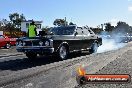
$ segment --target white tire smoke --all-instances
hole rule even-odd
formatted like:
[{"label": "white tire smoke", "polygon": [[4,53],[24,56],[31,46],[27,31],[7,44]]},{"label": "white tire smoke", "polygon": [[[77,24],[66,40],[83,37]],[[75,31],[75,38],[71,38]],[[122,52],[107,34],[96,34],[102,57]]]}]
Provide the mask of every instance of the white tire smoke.
[{"label": "white tire smoke", "polygon": [[102,45],[98,48],[97,53],[100,53],[113,50],[116,50],[125,46],[127,44],[123,43],[118,43],[113,39],[109,39],[103,38],[102,41]]}]

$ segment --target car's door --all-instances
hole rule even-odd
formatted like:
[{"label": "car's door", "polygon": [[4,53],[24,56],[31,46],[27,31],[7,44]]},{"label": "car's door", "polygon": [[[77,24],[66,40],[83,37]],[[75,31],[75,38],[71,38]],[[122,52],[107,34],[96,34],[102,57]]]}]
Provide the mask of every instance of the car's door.
[{"label": "car's door", "polygon": [[0,47],[5,46],[6,42],[5,43],[5,39],[3,35],[0,35]]},{"label": "car's door", "polygon": [[[75,47],[76,45],[76,41],[74,41],[75,39],[74,38],[74,34],[73,33],[76,27],[72,26],[74,27],[70,26],[72,27],[58,27],[56,31],[58,31],[56,32],[61,34],[57,35],[53,35],[55,36],[52,38],[54,41],[53,43],[55,50],[59,48],[57,47],[61,46],[59,45],[63,43],[68,43],[70,51],[72,51],[76,49]],[[62,29],[63,29],[63,30],[62,31]],[[60,31],[60,32],[59,33],[59,31]]]},{"label": "car's door", "polygon": [[83,34],[83,29],[80,27],[78,27],[76,31],[76,33],[74,37],[74,38],[75,43],[74,41],[75,45],[74,43],[76,49],[79,50],[81,50],[83,46],[84,37]]},{"label": "car's door", "polygon": [[89,29],[85,28],[83,29],[84,35],[84,39],[85,41],[83,43],[83,48],[85,49],[90,48],[93,43],[95,39],[95,35],[94,32],[93,32]]}]

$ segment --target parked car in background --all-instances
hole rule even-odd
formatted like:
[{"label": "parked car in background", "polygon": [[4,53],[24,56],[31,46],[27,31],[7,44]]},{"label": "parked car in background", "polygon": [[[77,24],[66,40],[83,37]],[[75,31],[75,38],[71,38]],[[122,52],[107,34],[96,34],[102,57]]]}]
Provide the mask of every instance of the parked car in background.
[{"label": "parked car in background", "polygon": [[131,34],[125,33],[118,33],[112,37],[115,41],[115,42],[120,43],[127,43],[132,41],[132,37]]},{"label": "parked car in background", "polygon": [[95,53],[100,45],[102,45],[102,38],[98,37],[100,36],[95,35],[95,33],[91,30],[87,28],[83,27],[71,26],[65,26],[61,27],[55,27],[50,30],[50,34],[41,32],[40,36],[34,37],[32,38],[24,37],[17,39],[16,48],[18,52],[23,52],[25,53],[27,57],[32,59],[36,57],[38,55],[36,54],[43,55],[50,55],[54,54],[58,56],[58,57],[63,60],[68,58],[70,52],[78,51],[87,50],[91,53]]},{"label": "parked car in background", "polygon": [[15,45],[16,43],[16,38],[12,38],[7,36],[1,35],[0,36],[0,48],[3,47],[9,49],[10,47]]},{"label": "parked car in background", "polygon": [[111,39],[112,38],[111,35],[98,35],[102,38],[105,39]]}]

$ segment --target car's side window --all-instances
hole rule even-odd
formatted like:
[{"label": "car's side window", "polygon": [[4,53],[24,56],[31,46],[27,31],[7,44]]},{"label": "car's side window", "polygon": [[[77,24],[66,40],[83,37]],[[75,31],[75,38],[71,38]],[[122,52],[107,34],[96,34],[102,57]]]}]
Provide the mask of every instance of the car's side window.
[{"label": "car's side window", "polygon": [[77,28],[77,35],[83,35],[83,29],[81,28]]},{"label": "car's side window", "polygon": [[87,30],[89,29],[84,28],[83,31],[84,35],[89,35],[91,33]]},{"label": "car's side window", "polygon": [[90,34],[94,34],[94,32],[93,31],[89,29],[90,30],[88,30]]}]

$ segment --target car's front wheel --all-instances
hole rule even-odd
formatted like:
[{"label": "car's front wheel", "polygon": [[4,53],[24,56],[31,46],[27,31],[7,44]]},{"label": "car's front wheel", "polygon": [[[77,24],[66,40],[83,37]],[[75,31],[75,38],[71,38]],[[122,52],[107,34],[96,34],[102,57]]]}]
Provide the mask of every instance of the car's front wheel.
[{"label": "car's front wheel", "polygon": [[37,56],[37,54],[32,52],[26,52],[26,56],[30,59],[35,59]]},{"label": "car's front wheel", "polygon": [[11,46],[10,42],[9,44],[8,42],[5,46],[6,49],[9,49]]},{"label": "car's front wheel", "polygon": [[68,58],[68,56],[69,52],[67,47],[63,45],[59,48],[58,53],[58,55],[61,60],[64,60]]}]

